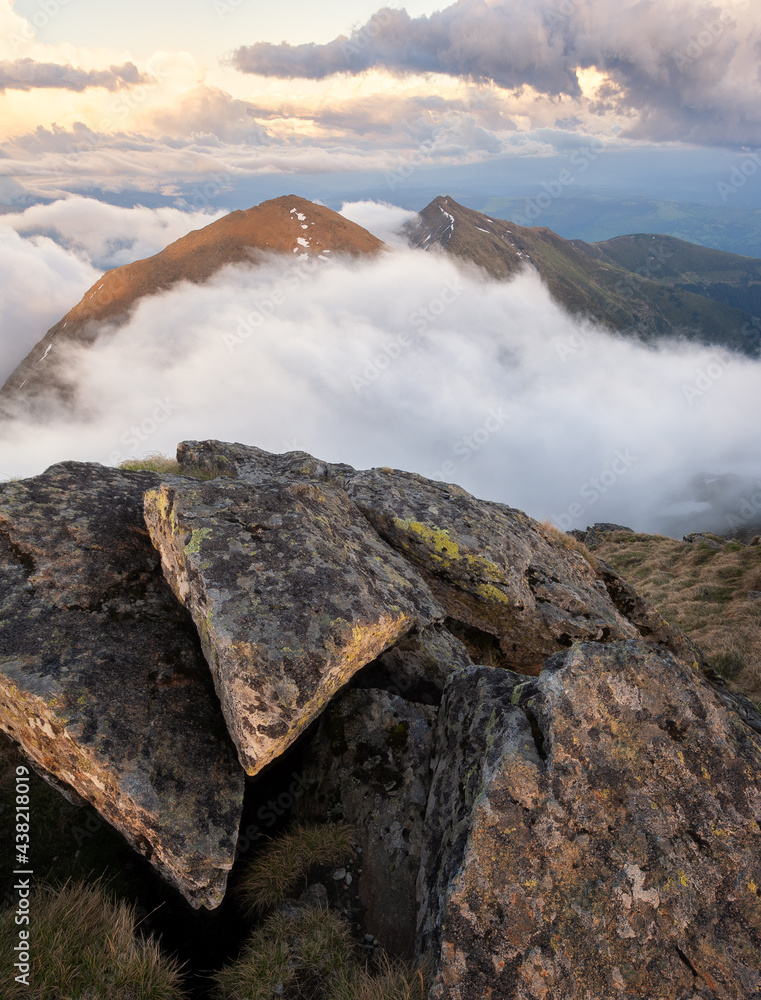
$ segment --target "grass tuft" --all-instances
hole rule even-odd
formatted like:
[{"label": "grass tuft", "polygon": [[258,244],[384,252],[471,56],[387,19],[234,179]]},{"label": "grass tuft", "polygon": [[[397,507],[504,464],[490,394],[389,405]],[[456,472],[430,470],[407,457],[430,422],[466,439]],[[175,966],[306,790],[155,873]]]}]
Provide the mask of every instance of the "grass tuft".
[{"label": "grass tuft", "polygon": [[0,914],[0,974],[4,1000],[45,1000],[86,997],[91,1000],[179,1000],[184,996],[178,963],[163,954],[154,940],[145,940],[135,935],[135,911],[124,902],[111,903],[102,885],[68,882],[60,888],[41,886],[35,889],[30,900],[31,934],[29,987],[15,980],[19,970],[14,969],[19,928],[15,923],[15,909],[9,909]]},{"label": "grass tuft", "polygon": [[337,824],[320,825],[300,825],[269,844],[250,865],[241,880],[239,891],[244,907],[252,914],[261,913],[296,890],[314,869],[330,866],[339,867],[355,857],[354,832],[350,826]]},{"label": "grass tuft", "polygon": [[567,550],[579,552],[596,572],[598,568],[597,560],[584,543],[558,528],[550,519],[541,522],[540,528],[545,537],[556,540]]},{"label": "grass tuft", "polygon": [[294,1000],[426,1000],[428,984],[424,970],[400,963],[392,963],[384,956],[374,971],[359,962],[347,922],[328,909],[306,909],[296,915],[273,913],[251,937],[239,958],[214,975],[214,1000],[271,1000],[275,997]]},{"label": "grass tuft", "polygon": [[159,474],[184,476],[206,481],[222,477],[230,477],[230,472],[219,469],[209,470],[194,466],[182,467],[178,461],[162,453],[156,452],[149,454],[142,458],[123,461],[117,468],[127,471],[151,471]]},{"label": "grass tuft", "polygon": [[325,1000],[425,1000],[428,994],[428,977],[424,968],[416,968],[406,963],[392,962],[384,955],[377,973],[373,974],[368,968],[359,966],[342,972],[326,993]]}]

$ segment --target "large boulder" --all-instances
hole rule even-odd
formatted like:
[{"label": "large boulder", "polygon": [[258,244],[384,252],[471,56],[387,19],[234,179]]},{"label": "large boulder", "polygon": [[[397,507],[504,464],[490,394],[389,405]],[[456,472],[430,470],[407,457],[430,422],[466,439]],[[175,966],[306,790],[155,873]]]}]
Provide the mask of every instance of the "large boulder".
[{"label": "large boulder", "polygon": [[485,667],[460,668],[451,676],[439,714],[420,878],[420,948],[433,957],[434,979],[430,1000],[594,1000],[646,997],[650,1000],[744,1000],[761,992],[761,740],[719,697],[692,664],[641,641],[581,644],[551,658],[537,679]]},{"label": "large boulder", "polygon": [[299,451],[277,456],[246,445],[209,441],[181,443],[177,459],[184,465],[225,472],[259,487],[275,478],[325,483],[343,490],[389,548],[406,560],[445,610],[448,626],[465,642],[474,658],[528,673],[538,673],[544,658],[578,640],[614,640],[636,637],[637,629],[615,608],[595,570],[582,555],[524,513],[501,504],[478,500],[457,486],[431,481],[421,476],[385,468],[359,472],[346,465],[323,462]]},{"label": "large boulder", "polygon": [[175,599],[161,574],[158,555],[151,546],[142,517],[143,494],[159,482],[158,476],[65,462],[34,478],[0,486],[0,727],[14,738],[34,762],[94,806],[196,906],[214,907],[221,901],[232,864],[242,808],[244,776],[236,760],[193,623]]},{"label": "large boulder", "polygon": [[637,636],[637,629],[616,610],[590,562],[524,513],[501,504],[478,500],[457,486],[431,481],[415,474],[386,469],[375,469],[345,477],[347,492],[382,538],[416,567],[446,611],[457,634],[472,645],[472,655],[480,660],[484,637],[496,639],[491,662],[525,673],[538,674],[545,657],[580,640],[616,640]]},{"label": "large boulder", "polygon": [[283,753],[320,713],[333,696],[363,667],[417,625],[427,625],[445,614],[414,569],[382,541],[338,484],[305,475],[289,478],[280,459],[273,458],[270,476],[255,482],[242,479],[164,485],[145,494],[145,519],[173,592],[188,607],[200,634],[204,652],[212,670],[223,711],[243,767],[252,776]]},{"label": "large boulder", "polygon": [[433,707],[412,703],[386,691],[358,689],[339,697],[325,712],[307,754],[303,778],[308,787],[297,808],[303,819],[348,823],[355,828],[361,851],[361,870],[357,888],[359,901],[364,909],[364,926],[394,957],[413,958],[418,904],[416,885],[421,856],[424,817],[430,780],[430,757],[436,712]]}]

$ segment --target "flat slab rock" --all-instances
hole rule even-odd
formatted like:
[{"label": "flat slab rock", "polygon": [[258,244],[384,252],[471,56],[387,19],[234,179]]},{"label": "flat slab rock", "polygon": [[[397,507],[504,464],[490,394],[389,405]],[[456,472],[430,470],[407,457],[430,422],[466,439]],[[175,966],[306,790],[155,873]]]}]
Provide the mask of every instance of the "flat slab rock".
[{"label": "flat slab rock", "polygon": [[531,679],[486,667],[461,668],[450,677],[441,708],[433,756],[434,777],[427,812],[421,875],[420,948],[433,954],[435,978],[430,1000],[619,1000],[745,1000],[761,992],[761,739],[724,703],[692,665],[639,641],[580,645],[551,658],[540,677]]},{"label": "flat slab rock", "polygon": [[133,473],[76,463],[63,463],[34,478],[0,486],[0,727],[17,741],[31,759],[94,806],[196,906],[214,907],[221,902],[233,860],[242,807],[244,776],[236,760],[193,623],[176,601],[164,579],[143,522],[143,494],[161,480],[151,473]]},{"label": "flat slab rock", "polygon": [[245,770],[252,776],[285,751],[357,672],[414,627],[443,618],[445,614],[414,569],[383,542],[338,484],[313,477],[310,469],[290,477],[280,457],[273,457],[271,476],[261,475],[256,483],[243,479],[164,485],[145,494],[145,518],[153,543],[161,554],[163,571],[177,597],[188,607],[200,633],[202,645],[213,674],[225,718]]},{"label": "flat slab rock", "polygon": [[180,464],[233,475],[253,484],[265,483],[276,477],[326,482],[343,489],[381,539],[414,568],[442,606],[456,635],[467,638],[471,654],[484,662],[537,674],[546,657],[578,640],[605,641],[637,637],[639,631],[615,606],[590,563],[525,514],[505,505],[478,500],[459,487],[387,468],[359,472],[346,465],[323,462],[299,451],[276,456],[250,446],[213,441],[187,442],[178,447]]}]

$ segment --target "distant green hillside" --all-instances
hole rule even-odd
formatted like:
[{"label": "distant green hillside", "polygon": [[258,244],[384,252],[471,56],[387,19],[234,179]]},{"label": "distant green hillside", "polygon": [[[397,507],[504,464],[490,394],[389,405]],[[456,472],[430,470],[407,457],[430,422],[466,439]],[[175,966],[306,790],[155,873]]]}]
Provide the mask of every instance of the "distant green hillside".
[{"label": "distant green hillside", "polygon": [[[532,224],[546,226],[568,239],[580,239],[590,242],[607,240],[624,233],[644,233],[669,235],[692,243],[753,257],[761,257],[761,208],[751,209],[731,205],[705,205],[687,202],[656,201],[641,197],[619,198],[587,194],[577,196],[566,194],[556,199],[534,220]],[[518,219],[525,210],[527,198],[484,197],[466,199],[469,206],[493,217]]]},{"label": "distant green hillside", "polygon": [[[592,255],[649,278],[661,284],[699,294],[756,316],[761,316],[761,260],[728,253],[686,242],[672,237],[648,234],[637,234],[617,237],[611,240],[590,245],[575,241]],[[657,242],[657,256],[652,252]]]},{"label": "distant green hillside", "polygon": [[[612,329],[650,339],[679,336],[756,355],[761,343],[761,322],[749,311],[737,307],[726,299],[734,294],[738,301],[752,301],[761,277],[761,261],[700,247],[667,237],[648,235],[623,237],[598,245],[566,240],[544,226],[524,227],[461,206],[450,197],[439,197],[424,209],[416,221],[407,227],[411,244],[427,250],[436,245],[455,257],[473,262],[497,279],[509,278],[530,263],[539,272],[554,298],[574,314],[589,316]],[[717,286],[727,291],[723,301],[715,290]]]}]

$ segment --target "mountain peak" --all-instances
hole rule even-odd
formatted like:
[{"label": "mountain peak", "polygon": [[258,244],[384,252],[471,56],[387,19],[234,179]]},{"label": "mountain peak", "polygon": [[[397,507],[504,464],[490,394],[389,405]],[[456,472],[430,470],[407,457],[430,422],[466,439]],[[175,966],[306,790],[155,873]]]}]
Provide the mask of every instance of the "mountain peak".
[{"label": "mountain peak", "polygon": [[104,324],[123,323],[141,298],[167,290],[181,281],[201,284],[226,265],[255,262],[265,253],[278,253],[297,259],[316,259],[329,264],[330,254],[356,257],[377,254],[384,248],[383,242],[366,230],[323,205],[316,204],[296,195],[288,195],[265,201],[252,208],[235,211],[177,240],[155,255],[106,272],[71,310],[49,331],[11,375],[0,391],[0,404],[21,401],[25,405],[39,395],[49,396],[51,391],[65,398],[68,393],[66,380],[56,372],[54,347],[64,341],[91,343],[98,339]]}]

